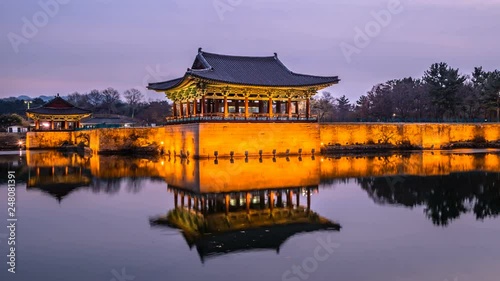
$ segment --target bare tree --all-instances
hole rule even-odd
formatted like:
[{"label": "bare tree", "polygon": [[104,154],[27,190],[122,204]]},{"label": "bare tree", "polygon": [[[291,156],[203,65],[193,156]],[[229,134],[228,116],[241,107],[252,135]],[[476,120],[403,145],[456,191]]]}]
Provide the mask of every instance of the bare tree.
[{"label": "bare tree", "polygon": [[312,100],[312,113],[318,115],[319,122],[320,121],[328,121],[332,119],[334,115],[335,108],[334,107],[334,100],[330,92],[323,92],[322,95]]},{"label": "bare tree", "polygon": [[120,100],[120,95],[118,91],[116,89],[109,87],[101,92],[103,100],[103,107],[108,110],[108,113],[115,113],[116,111],[116,105]]},{"label": "bare tree", "polygon": [[124,96],[131,109],[132,112],[131,117],[134,118],[135,114],[135,112],[140,103],[144,100],[144,95],[138,90],[134,88],[131,89],[124,92]]}]

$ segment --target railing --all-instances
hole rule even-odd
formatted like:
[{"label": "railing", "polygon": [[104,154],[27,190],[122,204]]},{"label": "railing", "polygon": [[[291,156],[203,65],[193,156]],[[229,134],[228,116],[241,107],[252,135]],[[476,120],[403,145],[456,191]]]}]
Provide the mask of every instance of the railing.
[{"label": "railing", "polygon": [[250,113],[247,118],[244,113],[228,113],[226,117],[224,113],[205,113],[204,115],[199,114],[182,117],[167,117],[167,123],[181,123],[204,122],[226,122],[230,121],[235,122],[317,122],[318,120],[316,115],[312,115],[308,117],[304,114],[291,114],[290,116],[287,114],[275,114],[271,115],[267,113]]},{"label": "railing", "polygon": [[423,118],[362,118],[345,118],[341,119],[337,118],[323,118],[318,121],[321,123],[498,123],[497,119],[472,118],[449,118],[445,119]]}]

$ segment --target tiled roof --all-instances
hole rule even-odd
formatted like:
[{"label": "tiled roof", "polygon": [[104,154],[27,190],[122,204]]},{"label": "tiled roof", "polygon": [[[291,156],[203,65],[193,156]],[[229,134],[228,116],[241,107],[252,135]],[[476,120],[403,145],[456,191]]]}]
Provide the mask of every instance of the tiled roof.
[{"label": "tiled roof", "polygon": [[83,118],[80,122],[80,124],[85,125],[106,124],[115,124],[119,125],[128,124],[133,124],[138,123],[138,120],[125,116],[116,115],[102,114],[95,114],[95,115],[91,117]]},{"label": "tiled roof", "polygon": [[26,111],[29,113],[41,114],[52,115],[69,115],[88,114],[92,111],[76,107],[62,98],[57,95],[55,98],[40,107],[29,109]]},{"label": "tiled roof", "polygon": [[198,78],[215,82],[254,86],[277,87],[298,87],[336,84],[340,81],[338,76],[319,76],[300,74],[291,71],[278,59],[277,55],[264,57],[233,56],[216,54],[204,52],[200,50],[192,66],[183,77],[159,83],[150,83],[148,88],[154,90],[168,90],[177,87],[185,80],[191,78]]}]

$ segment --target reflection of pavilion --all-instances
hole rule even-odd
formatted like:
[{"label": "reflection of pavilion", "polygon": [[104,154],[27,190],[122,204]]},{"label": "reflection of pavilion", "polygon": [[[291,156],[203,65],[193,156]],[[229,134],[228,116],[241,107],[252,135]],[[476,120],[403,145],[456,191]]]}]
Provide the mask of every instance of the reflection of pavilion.
[{"label": "reflection of pavilion", "polygon": [[[263,249],[272,249],[279,253],[281,245],[289,238],[298,233],[326,230],[340,231],[340,225],[327,220],[311,210],[311,193],[319,191],[317,186],[291,188],[253,190],[242,192],[218,193],[196,193],[173,187],[168,190],[174,194],[174,202],[175,208],[166,215],[150,219],[152,225],[165,225],[181,229],[190,249],[195,245],[203,263],[205,258],[234,252]],[[301,195],[305,195],[306,206],[301,205]]]},{"label": "reflection of pavilion", "polygon": [[66,157],[57,152],[48,152],[46,153],[29,153],[26,155],[29,170],[27,184],[27,189],[37,189],[47,193],[56,198],[59,202],[70,193],[79,188],[91,185],[92,177],[90,171],[90,165],[88,159],[80,157],[76,154],[67,155]]}]

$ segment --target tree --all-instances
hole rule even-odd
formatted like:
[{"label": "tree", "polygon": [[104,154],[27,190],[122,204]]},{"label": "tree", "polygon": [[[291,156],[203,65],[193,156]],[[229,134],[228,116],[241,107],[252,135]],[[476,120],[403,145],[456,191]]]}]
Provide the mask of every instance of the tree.
[{"label": "tree", "polygon": [[370,118],[371,114],[371,102],[369,98],[365,95],[362,95],[356,102],[355,110],[357,117],[361,119],[361,121],[365,121]]},{"label": "tree", "polygon": [[450,68],[446,63],[442,62],[431,65],[430,69],[425,72],[423,79],[428,86],[429,94],[435,107],[435,117],[443,119],[447,116],[455,116],[457,107],[460,103],[458,92],[466,79],[466,77],[459,74],[458,69]]},{"label": "tree", "polygon": [[334,106],[334,100],[330,92],[323,92],[321,96],[317,97],[312,100],[312,104],[311,109],[312,109],[312,113],[317,115],[320,122],[321,121],[325,121],[330,120],[333,118],[335,109]]},{"label": "tree", "polygon": [[81,94],[77,92],[75,92],[67,96],[67,101],[74,105],[78,107],[85,108],[89,108],[93,107],[89,104],[89,95],[85,94]]},{"label": "tree", "polygon": [[132,88],[134,89],[127,90],[124,92],[124,96],[132,112],[131,117],[134,118],[135,114],[135,112],[139,104],[143,101],[144,97],[144,96],[139,90]]},{"label": "tree", "polygon": [[0,116],[0,125],[1,131],[5,131],[6,128],[13,125],[26,125],[26,122],[20,115],[16,114],[3,114],[1,115]]},{"label": "tree", "polygon": [[485,81],[484,82],[484,90],[481,97],[482,103],[485,107],[486,113],[490,112],[494,112],[496,116],[497,121],[500,122],[500,70],[496,70],[488,73]]},{"label": "tree", "polygon": [[352,111],[352,107],[348,98],[344,95],[340,96],[342,97],[336,99],[337,103],[338,114],[340,122],[341,121],[346,121],[349,116],[350,112]]},{"label": "tree", "polygon": [[102,101],[103,109],[106,109],[111,115],[111,113],[115,113],[117,112],[116,105],[120,100],[120,96],[119,92],[115,89],[111,87],[108,88],[102,91]]},{"label": "tree", "polygon": [[171,105],[166,101],[151,101],[148,105],[144,107],[137,113],[136,118],[146,121],[148,123],[165,124],[167,116],[170,116],[171,110]]},{"label": "tree", "polygon": [[97,110],[102,106],[103,102],[103,97],[99,91],[95,89],[86,95],[87,97],[88,104],[92,107],[93,110]]}]

